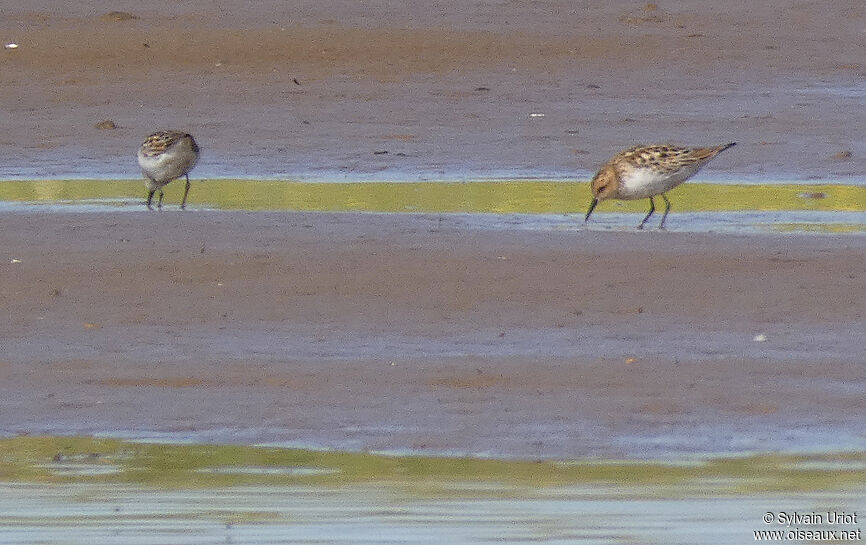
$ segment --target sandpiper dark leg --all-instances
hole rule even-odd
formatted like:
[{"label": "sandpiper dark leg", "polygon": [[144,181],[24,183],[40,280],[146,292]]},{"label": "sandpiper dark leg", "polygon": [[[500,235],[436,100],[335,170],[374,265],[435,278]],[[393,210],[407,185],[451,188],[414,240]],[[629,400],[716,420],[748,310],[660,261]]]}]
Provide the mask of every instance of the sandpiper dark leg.
[{"label": "sandpiper dark leg", "polygon": [[187,173],[186,178],[186,184],[181,206],[180,207],[181,209],[185,209],[185,205],[186,203],[187,197],[190,187],[190,183],[189,178]]},{"label": "sandpiper dark leg", "polygon": [[161,189],[159,193],[159,198],[157,208],[161,211],[164,194],[164,193]]},{"label": "sandpiper dark leg", "polygon": [[643,219],[641,223],[639,224],[638,229],[643,229],[644,225],[647,221],[653,214],[655,211],[654,201],[652,197],[649,198],[651,205],[650,209],[648,213]]},{"label": "sandpiper dark leg", "polygon": [[665,202],[666,206],[661,222],[659,226],[659,229],[664,229],[664,225],[666,217],[671,207],[671,205],[668,199],[665,194],[661,195]]},{"label": "sandpiper dark leg", "polygon": [[150,190],[148,194],[146,205],[149,210],[153,210],[152,205],[152,199],[155,192],[155,190]]}]

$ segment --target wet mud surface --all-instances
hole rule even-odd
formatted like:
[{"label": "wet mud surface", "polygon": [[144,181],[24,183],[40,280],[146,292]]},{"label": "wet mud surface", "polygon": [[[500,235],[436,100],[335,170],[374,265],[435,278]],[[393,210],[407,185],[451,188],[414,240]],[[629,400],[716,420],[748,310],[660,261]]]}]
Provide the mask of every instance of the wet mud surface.
[{"label": "wet mud surface", "polygon": [[166,211],[64,214],[10,212],[0,215],[3,323],[0,329],[0,429],[5,433],[100,434],[178,440],[284,444],[358,450],[562,458],[595,456],[650,458],[726,452],[861,449],[866,371],[862,364],[864,241],[860,236],[721,235],[696,233],[503,230],[482,225],[455,227],[426,215]]},{"label": "wet mud surface", "polygon": [[268,2],[210,10],[204,6],[117,2],[115,15],[83,2],[5,2],[0,14],[0,41],[18,46],[0,51],[0,178],[138,177],[134,151],[146,135],[161,127],[192,131],[204,151],[195,175],[316,179],[427,179],[517,176],[587,177],[614,152],[637,143],[670,142],[701,145],[738,141],[738,148],[706,167],[705,179],[861,180],[866,167],[866,145],[858,135],[864,123],[863,4],[853,1],[822,3],[785,2],[763,5],[738,0],[729,2],[599,3],[548,2],[540,6],[513,2],[364,3]]}]

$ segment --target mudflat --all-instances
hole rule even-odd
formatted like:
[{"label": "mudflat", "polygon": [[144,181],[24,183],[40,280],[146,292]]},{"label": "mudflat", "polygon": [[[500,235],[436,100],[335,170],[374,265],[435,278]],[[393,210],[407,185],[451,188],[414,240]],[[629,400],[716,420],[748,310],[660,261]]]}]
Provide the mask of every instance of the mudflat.
[{"label": "mudflat", "polygon": [[0,429],[4,433],[101,434],[248,443],[277,443],[358,449],[488,454],[525,457],[659,456],[756,450],[844,449],[861,446],[866,380],[860,337],[866,321],[866,240],[857,236],[724,235],[657,232],[539,231],[486,229],[479,217],[357,213],[165,212],[52,213],[16,212],[0,213],[0,298],[5,317],[0,323]]},{"label": "mudflat", "polygon": [[[638,143],[676,142],[690,146],[739,142],[738,149],[707,166],[706,179],[861,179],[866,169],[866,149],[856,137],[864,123],[863,50],[866,6],[856,0],[827,3],[726,1],[493,3],[480,1],[408,2],[260,2],[219,7],[127,1],[100,11],[87,1],[33,3],[9,0],[0,9],[0,41],[19,47],[0,50],[0,178],[138,177],[134,150],[153,130],[171,128],[193,132],[203,150],[197,176],[411,179],[506,176],[586,177],[617,151]],[[95,126],[109,119],[116,128],[102,131]]]},{"label": "mudflat", "polygon": [[[467,216],[210,212],[43,212],[0,213],[0,433],[106,434],[181,440],[284,443],[342,448],[463,452],[525,457],[660,456],[752,450],[862,449],[866,369],[862,362],[865,257],[863,237],[653,232],[533,231]],[[866,149],[857,137],[866,122],[862,31],[866,5],[855,0],[828,3],[727,1],[611,2],[260,2],[221,6],[121,1],[102,11],[87,2],[5,1],[0,11],[0,178],[139,178],[134,151],[157,128],[191,131],[203,149],[192,182],[205,177],[414,180],[501,177],[586,178],[616,151],[638,143],[671,142],[701,146],[736,141],[739,146],[702,170],[702,179],[859,181],[866,170]]]}]

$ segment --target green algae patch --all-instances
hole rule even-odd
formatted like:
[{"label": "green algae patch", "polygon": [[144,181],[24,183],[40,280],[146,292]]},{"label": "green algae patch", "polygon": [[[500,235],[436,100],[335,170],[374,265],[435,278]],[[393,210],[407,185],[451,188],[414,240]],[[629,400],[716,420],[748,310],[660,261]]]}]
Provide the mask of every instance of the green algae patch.
[{"label": "green algae patch", "polygon": [[[193,179],[188,203],[192,208],[199,207],[234,210],[353,211],[412,213],[478,213],[581,214],[586,212],[591,198],[587,181],[510,180],[455,182],[305,182],[287,180]],[[765,184],[761,185],[736,184],[686,183],[668,193],[674,210],[680,212],[817,210],[822,211],[866,211],[866,188],[850,185]],[[99,204],[118,207],[143,206],[145,195],[144,182],[136,180],[35,180],[35,181],[0,181],[0,201],[52,204]],[[643,199],[636,201],[605,201],[599,205],[596,212],[646,212],[649,203]],[[165,206],[179,205],[184,183],[174,182],[165,187]]]},{"label": "green algae patch", "polygon": [[866,224],[858,223],[805,223],[801,222],[797,223],[792,222],[790,223],[782,223],[765,226],[763,227],[773,231],[786,233],[799,232],[822,233],[860,233],[866,231]]},{"label": "green algae patch", "polygon": [[458,496],[463,488],[477,495],[480,489],[495,496],[516,488],[536,488],[602,485],[687,494],[699,490],[722,494],[768,492],[842,490],[866,486],[866,452],[807,456],[759,455],[728,458],[711,458],[684,463],[620,460],[514,460],[410,455],[396,456],[366,453],[232,445],[150,443],[86,437],[45,437],[23,436],[0,440],[0,481],[58,483],[82,482],[134,484],[166,489],[191,489],[257,485],[274,486],[295,485],[344,486],[370,483],[389,484],[426,496]]},{"label": "green algae patch", "polygon": [[[0,181],[0,200],[18,202],[51,203],[71,203],[85,201],[140,198],[143,204],[146,194],[143,181],[127,180],[35,180],[31,181]],[[181,198],[178,194],[178,203]]]}]

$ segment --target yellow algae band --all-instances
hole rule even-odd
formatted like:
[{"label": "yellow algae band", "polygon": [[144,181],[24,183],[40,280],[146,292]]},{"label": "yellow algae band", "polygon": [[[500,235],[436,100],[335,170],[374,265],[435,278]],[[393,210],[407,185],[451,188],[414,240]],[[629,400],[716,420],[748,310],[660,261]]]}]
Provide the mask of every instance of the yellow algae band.
[{"label": "yellow algae band", "polygon": [[[246,210],[343,211],[447,213],[452,212],[479,213],[585,214],[591,198],[587,182],[520,180],[449,182],[310,182],[270,180],[210,179],[193,181],[188,203],[193,207]],[[669,192],[674,212],[721,211],[862,211],[866,210],[866,188],[850,185],[766,184],[762,185],[734,184],[687,183]],[[0,201],[77,204],[99,203],[120,206],[145,201],[144,183],[139,180],[37,180],[37,181],[0,181]],[[596,212],[645,212],[649,203],[643,200],[602,202]],[[183,183],[174,182],[166,187],[166,205],[178,204],[183,191]]]},{"label": "yellow algae band", "polygon": [[661,493],[741,494],[745,493],[849,490],[866,488],[866,453],[858,452],[799,455],[764,454],[684,460],[680,463],[631,460],[508,460],[410,455],[395,456],[378,454],[232,445],[193,444],[161,444],[86,437],[22,436],[0,440],[0,481],[54,483],[84,482],[95,483],[124,483],[174,489],[209,488],[244,485],[297,485],[336,486],[371,483],[404,487],[417,494],[460,494],[458,484],[471,485],[466,490],[488,489],[495,495],[497,484],[527,488],[599,485],[639,488],[648,494]]}]

